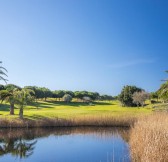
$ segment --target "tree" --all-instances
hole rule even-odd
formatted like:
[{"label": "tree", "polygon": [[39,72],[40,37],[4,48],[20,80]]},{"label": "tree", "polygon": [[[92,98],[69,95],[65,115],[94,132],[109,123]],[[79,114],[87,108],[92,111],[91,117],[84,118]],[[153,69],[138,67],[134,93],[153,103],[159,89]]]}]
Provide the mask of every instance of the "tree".
[{"label": "tree", "polygon": [[64,91],[65,94],[68,94],[72,96],[73,98],[74,96],[74,92],[70,91]]},{"label": "tree", "polygon": [[30,94],[35,94],[34,91],[33,91],[29,89],[23,89],[19,91],[17,91],[16,96],[16,103],[19,107],[19,115],[20,119],[23,119],[23,110],[25,106],[26,105],[33,101],[34,99],[34,97]]},{"label": "tree", "polygon": [[7,154],[11,153],[13,156],[17,156],[21,158],[20,159],[29,157],[30,156],[33,154],[35,143],[36,145],[37,141],[32,141],[28,142],[27,140],[20,138],[19,139],[15,138],[8,138],[6,139],[5,139],[1,141],[0,154],[1,156]]},{"label": "tree", "polygon": [[150,95],[150,99],[157,99],[157,101],[159,97],[158,92],[151,92]]},{"label": "tree", "polygon": [[52,97],[52,91],[50,89],[43,87],[40,89],[42,90],[44,94],[44,97],[45,101],[46,101],[48,97]]},{"label": "tree", "polygon": [[137,92],[143,91],[142,90],[142,89],[135,86],[131,86],[127,85],[128,86],[124,86],[121,92],[121,93],[118,98],[119,98],[119,100],[122,104],[124,106],[132,106],[130,107],[135,106],[137,105],[134,103],[133,102],[133,98],[132,98],[134,93]]},{"label": "tree", "polygon": [[109,95],[103,95],[99,97],[101,98],[99,99],[104,100],[108,100],[109,101],[114,100],[114,97]]},{"label": "tree", "polygon": [[21,89],[19,86],[12,84],[8,84],[4,86],[5,90],[1,90],[0,93],[0,97],[2,101],[2,103],[5,99],[8,103],[9,101],[10,107],[10,115],[14,115],[14,107],[16,100],[16,94],[18,90],[22,90]]},{"label": "tree", "polygon": [[139,91],[141,92],[134,92],[133,97],[132,95],[133,100],[133,104],[134,103],[138,106],[144,106],[146,100],[149,99],[150,94],[144,91]]},{"label": "tree", "polygon": [[74,96],[78,99],[84,100],[83,99],[83,97],[89,97],[93,100],[94,100],[98,99],[100,95],[98,94],[100,93],[95,92],[81,91],[76,91],[75,93],[74,91]]},{"label": "tree", "polygon": [[4,85],[0,84],[0,90],[4,90],[5,89]]},{"label": "tree", "polygon": [[43,99],[44,97],[46,101],[47,97],[53,97],[53,95],[52,91],[51,91],[47,88],[43,87],[31,86],[26,86],[23,88],[27,89],[31,89],[30,90],[34,91],[34,94],[33,94],[36,100],[39,99]]},{"label": "tree", "polygon": [[92,100],[96,100],[99,99],[99,95],[100,97],[99,93],[95,92],[88,92],[87,96],[91,98]]},{"label": "tree", "polygon": [[63,97],[65,94],[66,93],[62,90],[57,90],[53,92],[53,97],[55,98],[59,98],[59,101],[62,97],[63,99]]},{"label": "tree", "polygon": [[[159,95],[159,99],[160,97],[165,103],[168,99],[168,79],[164,80],[161,81],[166,81],[166,82],[162,84],[159,90],[157,91]],[[168,73],[168,71],[165,72]]]},{"label": "tree", "polygon": [[[4,78],[4,76],[7,77],[6,72],[7,74],[7,71],[4,67],[0,66],[0,80],[2,80],[6,83],[7,83],[7,79]],[[0,61],[0,64],[2,64],[2,61]]]},{"label": "tree", "polygon": [[63,97],[63,101],[68,102],[66,103],[71,102],[72,98],[72,96],[68,94],[65,94]]},{"label": "tree", "polygon": [[75,98],[80,99],[81,99],[86,95],[85,92],[77,91],[75,91],[74,94]]},{"label": "tree", "polygon": [[163,83],[157,92],[159,96],[159,98],[161,98],[165,103],[168,99],[168,81],[164,83]]}]

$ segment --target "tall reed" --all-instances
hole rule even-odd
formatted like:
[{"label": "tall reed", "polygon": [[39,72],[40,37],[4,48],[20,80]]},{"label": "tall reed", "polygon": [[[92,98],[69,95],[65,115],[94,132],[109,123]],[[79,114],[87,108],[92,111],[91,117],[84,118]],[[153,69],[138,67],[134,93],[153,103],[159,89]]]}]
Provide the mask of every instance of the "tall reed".
[{"label": "tall reed", "polygon": [[0,128],[19,128],[28,127],[26,128],[33,127],[61,127],[66,126],[64,127],[81,126],[103,126],[122,127],[128,127],[134,123],[136,121],[136,117],[128,116],[120,116],[102,115],[83,115],[85,116],[81,116],[73,118],[66,119],[56,118],[43,118],[35,120],[25,119],[24,120],[16,119],[1,118],[0,121]]},{"label": "tall reed", "polygon": [[131,130],[130,135],[130,147],[131,151],[132,161],[137,162],[167,162],[168,160],[168,114],[166,113],[156,113],[149,116],[142,118],[138,119],[134,126]]}]

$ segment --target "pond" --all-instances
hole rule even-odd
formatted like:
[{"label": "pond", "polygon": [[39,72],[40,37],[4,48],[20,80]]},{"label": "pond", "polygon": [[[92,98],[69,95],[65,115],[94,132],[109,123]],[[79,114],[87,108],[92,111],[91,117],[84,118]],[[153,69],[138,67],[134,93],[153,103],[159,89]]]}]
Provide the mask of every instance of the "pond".
[{"label": "pond", "polygon": [[86,127],[84,128],[67,128],[33,129],[15,129],[11,130],[3,129],[0,130],[0,162],[61,162],[130,162],[128,139],[129,141],[129,130],[124,128],[104,128],[96,127],[92,128]]}]

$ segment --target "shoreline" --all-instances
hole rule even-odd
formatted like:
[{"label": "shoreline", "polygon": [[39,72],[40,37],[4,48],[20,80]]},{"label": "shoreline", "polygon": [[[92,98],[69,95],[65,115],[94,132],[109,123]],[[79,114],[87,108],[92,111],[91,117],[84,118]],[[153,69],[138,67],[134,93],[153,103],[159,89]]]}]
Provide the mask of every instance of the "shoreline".
[{"label": "shoreline", "polygon": [[137,117],[121,117],[103,116],[95,116],[97,117],[90,116],[87,116],[83,117],[79,117],[70,119],[54,118],[46,118],[34,120],[28,119],[17,119],[1,118],[0,121],[0,129],[9,128],[43,128],[62,127],[132,127],[137,120]]}]

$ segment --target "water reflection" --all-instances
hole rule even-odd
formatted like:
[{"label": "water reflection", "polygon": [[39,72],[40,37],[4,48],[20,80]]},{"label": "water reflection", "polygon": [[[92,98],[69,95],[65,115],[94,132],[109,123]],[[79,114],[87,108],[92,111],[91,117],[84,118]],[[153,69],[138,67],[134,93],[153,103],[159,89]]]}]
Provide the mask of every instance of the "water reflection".
[{"label": "water reflection", "polygon": [[15,138],[6,138],[8,139],[1,140],[0,147],[0,156],[10,153],[12,155],[18,157],[22,159],[22,158],[26,158],[33,154],[34,147],[37,141],[36,140],[31,142],[29,141],[25,141],[24,139],[20,138],[19,139]]},{"label": "water reflection", "polygon": [[[24,159],[27,161],[34,161],[38,162],[47,161],[57,161],[61,162],[68,161],[82,161],[86,162],[89,161],[123,161],[130,162],[128,146],[127,142],[129,141],[129,130],[124,128],[112,128],[106,127],[108,128],[92,127],[85,127],[83,128],[61,128],[39,129],[11,129],[13,130],[1,129],[0,132],[0,157],[1,162],[1,159],[5,162],[5,160],[16,161],[14,158],[18,157],[18,159]],[[43,158],[41,157],[45,154],[39,156],[41,151],[46,154]],[[49,152],[50,156],[46,156]]]}]

